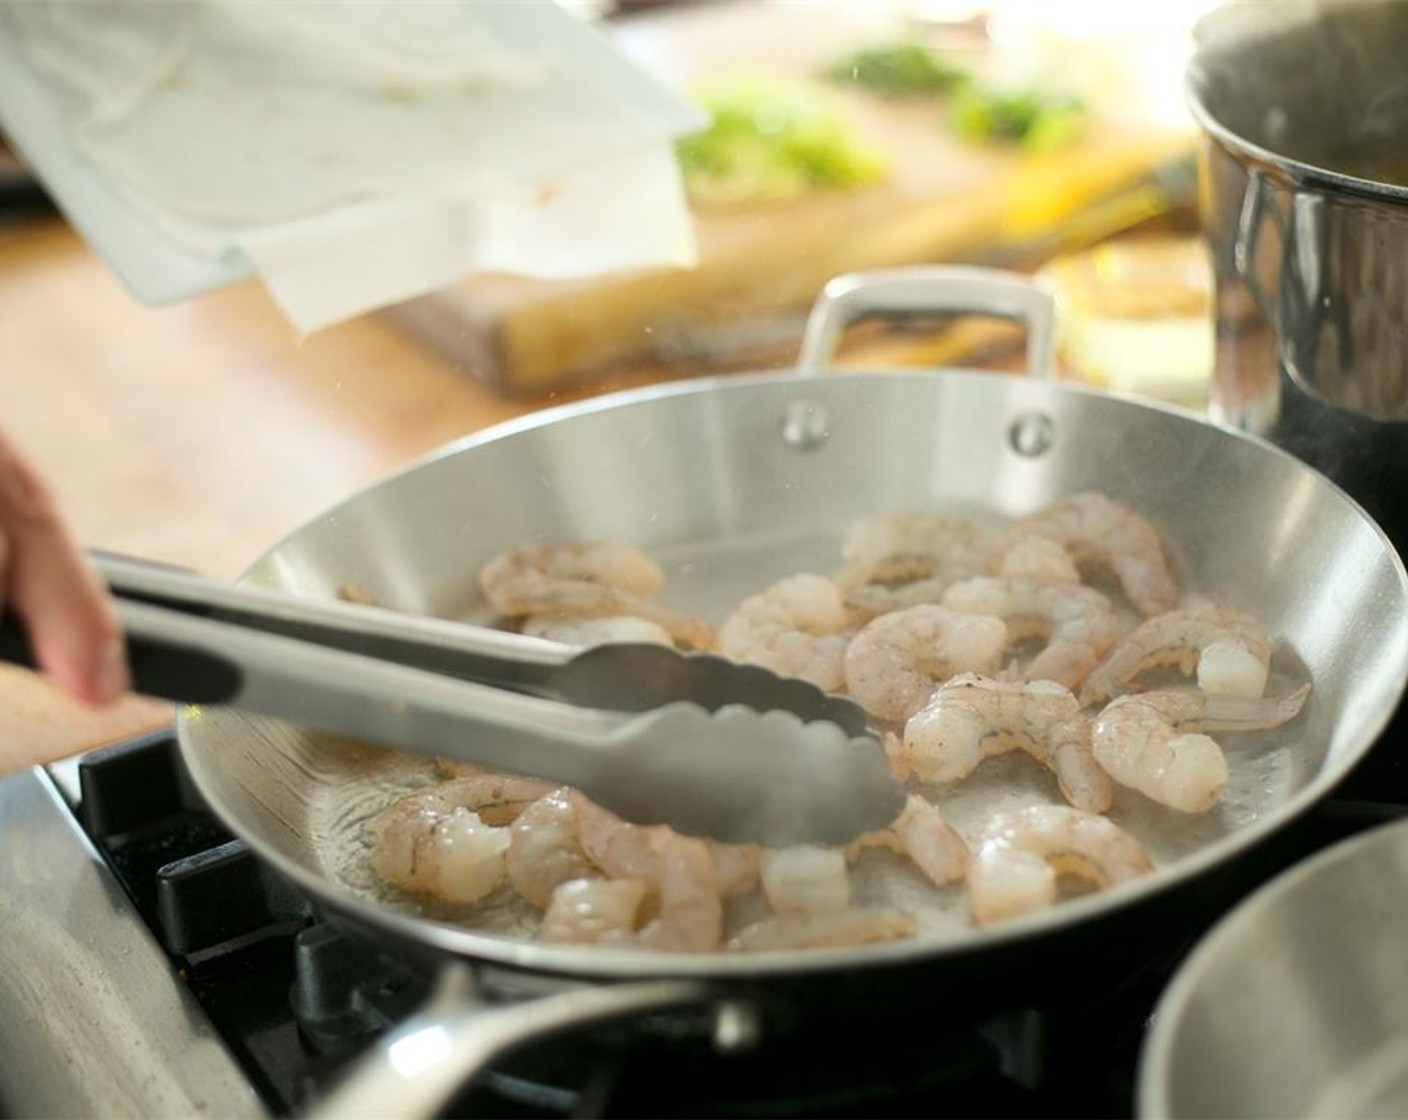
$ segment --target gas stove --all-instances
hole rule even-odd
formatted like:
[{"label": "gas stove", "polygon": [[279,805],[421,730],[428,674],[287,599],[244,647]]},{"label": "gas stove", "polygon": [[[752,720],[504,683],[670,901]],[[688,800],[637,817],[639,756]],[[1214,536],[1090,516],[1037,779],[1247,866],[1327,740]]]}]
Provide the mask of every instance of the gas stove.
[{"label": "gas stove", "polygon": [[[7,938],[0,959],[0,1115],[295,1116],[307,1114],[372,1045],[428,998],[436,978],[328,921],[210,814],[184,772],[172,731],[164,731],[0,782],[0,924]],[[938,1008],[923,1020],[896,1020],[884,1042],[829,1032],[726,1057],[687,1039],[673,1044],[618,1028],[547,1040],[497,1064],[456,1098],[448,1114],[511,1117],[648,1116],[1132,1116],[1137,1060],[1148,1020],[1162,989],[1205,925],[1112,988],[1077,1003],[1013,1007],[977,1022],[953,1021]],[[1258,882],[1326,844],[1408,813],[1408,775],[1390,734],[1338,792],[1263,846],[1254,860]]]}]

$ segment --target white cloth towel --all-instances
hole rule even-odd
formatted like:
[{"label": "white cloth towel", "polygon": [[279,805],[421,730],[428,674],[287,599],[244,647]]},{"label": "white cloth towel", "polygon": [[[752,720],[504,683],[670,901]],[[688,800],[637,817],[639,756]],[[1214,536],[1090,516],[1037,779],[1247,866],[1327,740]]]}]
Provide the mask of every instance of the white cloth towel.
[{"label": "white cloth towel", "polygon": [[0,5],[0,16],[61,111],[70,142],[89,167],[166,235],[200,255],[245,254],[295,325],[306,331],[488,271],[565,279],[645,266],[688,266],[695,262],[693,228],[673,155],[673,139],[700,124],[692,107],[630,63],[601,34],[549,0],[275,3],[229,0],[57,2]]}]

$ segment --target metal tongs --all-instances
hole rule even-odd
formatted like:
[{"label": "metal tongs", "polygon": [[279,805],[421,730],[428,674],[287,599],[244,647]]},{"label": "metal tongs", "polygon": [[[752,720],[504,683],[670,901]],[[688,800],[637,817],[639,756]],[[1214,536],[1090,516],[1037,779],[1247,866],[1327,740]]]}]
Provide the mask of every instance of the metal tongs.
[{"label": "metal tongs", "polygon": [[[584,650],[473,625],[332,600],[314,600],[218,582],[160,565],[95,552],[94,561],[112,591],[127,639],[135,691],[190,704],[229,706],[278,717],[310,728],[568,784],[625,819],[731,842],[840,844],[894,821],[905,797],[858,705],[797,680],[707,654],[684,654],[659,645],[611,644]],[[33,664],[22,629],[10,618],[0,628],[0,659]]]}]

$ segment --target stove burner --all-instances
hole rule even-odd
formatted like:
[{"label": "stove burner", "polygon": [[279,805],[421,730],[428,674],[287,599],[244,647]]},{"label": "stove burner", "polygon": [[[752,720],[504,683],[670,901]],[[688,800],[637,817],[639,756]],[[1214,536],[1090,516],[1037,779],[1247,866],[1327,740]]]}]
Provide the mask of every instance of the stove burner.
[{"label": "stove burner", "polygon": [[310,908],[291,886],[257,861],[244,842],[234,838],[204,806],[182,767],[171,731],[148,736],[89,755],[80,765],[81,817],[87,831],[110,860],[140,912],[159,933],[163,947],[184,963],[227,952],[244,942],[289,932],[306,922]]},{"label": "stove burner", "polygon": [[[1077,1003],[1018,1008],[981,1022],[953,1022],[938,1003],[932,1013],[868,1020],[852,1033],[803,1029],[750,1054],[719,1056],[682,1014],[677,1029],[643,1029],[631,1024],[545,1040],[502,1061],[456,1098],[451,1113],[511,1117],[586,1116],[913,1116],[957,1113],[974,1117],[1132,1115],[1136,1061],[1150,1012],[1168,979],[1202,929],[1191,929],[1186,941],[1156,954],[1117,987]],[[434,977],[320,917],[294,889],[226,831],[201,802],[182,766],[169,730],[95,753],[81,762],[78,816],[255,1089],[276,1116],[300,1113],[386,1031],[409,1016],[428,996]],[[1350,795],[1325,802],[1253,854],[1257,875],[1266,877],[1331,842],[1408,813],[1408,774],[1395,751],[1378,750],[1370,776],[1345,783]]]},{"label": "stove burner", "polygon": [[321,1054],[343,1055],[361,1050],[370,1040],[410,1015],[429,996],[430,984],[428,978],[347,937],[330,925],[316,924],[298,933],[294,945],[296,979],[290,1000],[304,1040]]}]

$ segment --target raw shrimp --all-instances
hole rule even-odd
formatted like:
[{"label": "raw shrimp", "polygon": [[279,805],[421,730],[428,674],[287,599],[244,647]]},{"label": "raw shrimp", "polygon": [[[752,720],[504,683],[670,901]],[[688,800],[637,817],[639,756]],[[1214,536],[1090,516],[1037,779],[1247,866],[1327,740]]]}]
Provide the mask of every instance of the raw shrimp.
[{"label": "raw shrimp", "polygon": [[1263,696],[1269,672],[1271,641],[1254,618],[1239,609],[1209,608],[1174,610],[1146,620],[1124,635],[1088,678],[1080,694],[1084,706],[1103,702],[1140,674],[1154,668],[1175,667],[1186,676],[1196,671],[1199,689],[1207,693],[1253,698]]},{"label": "raw shrimp", "polygon": [[571,880],[599,878],[600,873],[582,848],[578,835],[578,799],[569,788],[564,787],[539,798],[522,811],[510,827],[510,844],[506,857],[506,868],[509,880],[518,893],[540,908],[545,908],[557,887]]},{"label": "raw shrimp", "polygon": [[758,886],[762,849],[758,845],[725,843],[711,840],[706,841],[714,867],[721,896],[726,897],[749,892]]},{"label": "raw shrimp", "polygon": [[611,591],[651,599],[664,584],[664,572],[652,559],[630,546],[602,543],[523,546],[498,555],[482,566],[479,583],[491,605],[503,615],[561,612],[599,614]]},{"label": "raw shrimp", "polygon": [[463,807],[477,813],[486,823],[497,826],[509,825],[528,806],[554,789],[554,785],[544,780],[477,769],[471,764],[461,764],[448,761],[437,764],[443,767],[452,767],[459,771],[453,779],[408,793],[405,798],[419,797],[427,803],[438,801],[447,806]]},{"label": "raw shrimp", "polygon": [[1195,691],[1158,691],[1122,697],[1110,703],[1093,722],[1093,747],[1095,759],[1120,784],[1136,790],[1155,801],[1185,812],[1202,812],[1213,806],[1226,782],[1228,769],[1221,747],[1203,731],[1261,731],[1279,726],[1297,716],[1310,690],[1308,683],[1282,699],[1217,696]]},{"label": "raw shrimp", "polygon": [[587,647],[610,643],[643,643],[673,646],[673,640],[667,630],[656,622],[628,615],[592,616],[579,616],[559,614],[530,615],[524,622],[521,629],[524,634],[574,646]]},{"label": "raw shrimp", "polygon": [[1036,636],[1048,642],[1020,675],[1030,680],[1053,680],[1071,689],[1078,686],[1120,635],[1121,625],[1107,597],[1092,589],[1078,584],[1039,582],[1024,578],[979,577],[952,585],[944,595],[942,605],[961,612],[1002,618],[1007,626],[1009,643]]},{"label": "raw shrimp", "polygon": [[866,518],[849,526],[842,548],[843,567],[836,578],[845,595],[847,605],[869,617],[925,603],[936,603],[949,583],[989,572],[1001,537],[995,530],[968,520],[928,513],[903,513]]},{"label": "raw shrimp", "polygon": [[[665,826],[639,826],[625,821],[574,791],[571,796],[577,827],[572,839],[579,847],[588,864],[615,878],[638,878],[652,885],[660,878],[658,840],[673,833]],[[731,844],[705,839],[721,895],[743,894],[757,886],[761,848],[750,844]]]},{"label": "raw shrimp", "polygon": [[1050,905],[1056,900],[1059,874],[1074,874],[1103,890],[1152,871],[1152,864],[1137,841],[1108,818],[1063,806],[1042,805],[997,815],[986,829],[970,864],[967,882],[970,911],[977,924],[986,925]]},{"label": "raw shrimp", "polygon": [[524,546],[494,557],[480,571],[480,585],[489,603],[499,614],[512,617],[541,614],[634,616],[659,624],[676,640],[696,648],[712,648],[713,630],[704,622],[680,614],[652,599],[664,582],[663,572],[653,560],[631,547],[617,544],[590,543],[582,544]]},{"label": "raw shrimp", "polygon": [[1001,577],[1033,580],[1044,583],[1080,583],[1080,577],[1076,562],[1064,545],[1054,538],[1037,534],[1015,531],[1010,533],[1002,548],[995,574]]},{"label": "raw shrimp", "polygon": [[896,760],[906,771],[928,782],[953,782],[971,773],[985,757],[1020,748],[1054,771],[1063,797],[1079,809],[1097,813],[1109,808],[1113,793],[1111,781],[1092,756],[1090,722],[1069,690],[1052,681],[1004,682],[964,673],[939,688],[927,705],[907,722]]},{"label": "raw shrimp", "polygon": [[774,912],[843,910],[849,905],[851,891],[845,854],[842,850],[808,845],[797,845],[792,847],[763,851],[760,865],[760,877],[763,891]]},{"label": "raw shrimp", "polygon": [[1128,598],[1147,617],[1171,610],[1177,603],[1179,592],[1166,560],[1162,538],[1153,525],[1134,511],[1099,492],[1087,491],[1059,500],[1015,523],[1015,533],[1049,535],[1068,548],[1078,563],[1097,562],[1110,567]]},{"label": "raw shrimp", "polygon": [[647,885],[644,907],[653,909],[653,917],[622,943],[663,950],[702,951],[717,948],[722,938],[722,902],[717,870],[707,841],[680,836],[665,826],[639,826],[624,821],[575,793],[581,845],[588,857],[610,878],[639,880]]},{"label": "raw shrimp", "polygon": [[911,936],[917,929],[912,918],[900,911],[886,908],[853,908],[839,911],[804,911],[773,915],[743,928],[727,942],[726,948],[735,951],[767,951],[851,946]]},{"label": "raw shrimp", "polygon": [[843,660],[850,635],[846,631],[849,621],[839,590],[827,577],[811,574],[799,574],[779,581],[760,594],[745,599],[726,619],[718,633],[719,652],[733,660],[761,665],[783,675],[804,678],[825,691],[836,691],[844,682]]},{"label": "raw shrimp", "polygon": [[656,836],[653,841],[658,854],[660,871],[656,886],[659,903],[657,914],[636,934],[634,943],[647,948],[669,951],[706,951],[718,948],[722,940],[723,921],[722,904],[715,868],[704,840],[684,837],[665,830],[664,834]]},{"label": "raw shrimp", "polygon": [[400,796],[370,822],[372,841],[370,867],[380,879],[401,889],[458,904],[476,902],[487,895],[503,880],[510,837],[508,829],[487,824],[478,810],[488,810],[492,802],[483,799],[491,791],[484,777],[472,777],[426,787]]},{"label": "raw shrimp", "polygon": [[496,773],[487,768],[477,764],[446,757],[439,757],[434,760],[434,766],[437,776],[443,779],[461,778]]},{"label": "raw shrimp", "polygon": [[575,792],[573,798],[577,813],[579,842],[588,859],[610,878],[639,879],[653,885],[660,879],[659,851],[655,841],[671,831],[665,825],[643,826],[627,822]]},{"label": "raw shrimp", "polygon": [[606,880],[598,879],[570,879],[555,887],[546,906],[538,938],[547,942],[587,944],[629,939],[633,935],[638,913],[647,891],[647,884],[638,880]]},{"label": "raw shrimp", "polygon": [[942,817],[937,807],[917,794],[910,794],[899,816],[888,828],[863,834],[847,847],[847,858],[854,859],[866,848],[883,847],[909,858],[938,887],[963,878],[969,857],[967,845],[959,834]]},{"label": "raw shrimp", "polygon": [[939,605],[926,604],[883,615],[866,624],[848,645],[844,660],[846,688],[854,700],[873,716],[882,720],[903,721],[923,706],[940,683],[955,674],[969,670],[992,672],[1007,642],[1007,627],[1000,618],[955,612]]}]

